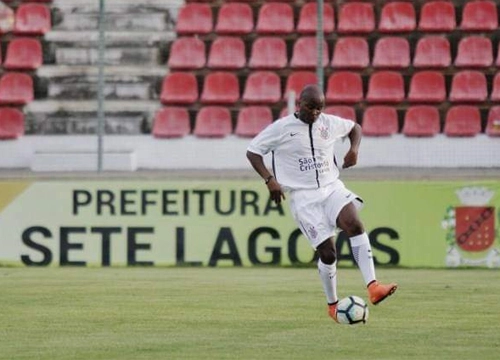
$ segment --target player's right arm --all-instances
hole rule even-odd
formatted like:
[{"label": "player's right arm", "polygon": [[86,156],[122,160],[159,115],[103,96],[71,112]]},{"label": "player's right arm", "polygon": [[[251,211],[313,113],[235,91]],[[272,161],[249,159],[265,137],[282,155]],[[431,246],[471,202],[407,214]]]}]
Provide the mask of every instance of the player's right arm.
[{"label": "player's right arm", "polygon": [[273,174],[271,174],[265,165],[262,156],[251,151],[247,151],[246,155],[248,159],[252,166],[255,170],[264,180],[269,190],[271,199],[277,204],[282,203],[280,202],[286,198],[282,190],[280,185],[275,178]]},{"label": "player's right arm", "polygon": [[263,156],[277,149],[281,145],[282,129],[282,121],[278,120],[269,125],[256,136],[251,142],[248,147],[246,155],[250,163],[257,173],[261,176],[269,190],[271,199],[276,203],[279,204],[285,197],[280,185],[271,172],[266,168],[264,161]]}]

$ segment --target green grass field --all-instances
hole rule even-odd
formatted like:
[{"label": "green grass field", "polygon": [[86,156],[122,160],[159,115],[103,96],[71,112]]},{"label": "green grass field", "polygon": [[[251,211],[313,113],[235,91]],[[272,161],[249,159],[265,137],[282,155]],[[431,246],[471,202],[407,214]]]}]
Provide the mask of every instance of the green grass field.
[{"label": "green grass field", "polygon": [[[310,268],[0,268],[0,359],[309,359],[483,359],[498,359],[500,355],[500,277],[497,270],[432,270],[378,269],[378,277],[384,281],[396,281],[401,285],[396,294],[380,305],[370,307],[370,319],[366,325],[338,325],[328,318],[317,270]],[[339,269],[339,291],[341,296],[356,294],[366,298],[359,271],[355,269]]]}]

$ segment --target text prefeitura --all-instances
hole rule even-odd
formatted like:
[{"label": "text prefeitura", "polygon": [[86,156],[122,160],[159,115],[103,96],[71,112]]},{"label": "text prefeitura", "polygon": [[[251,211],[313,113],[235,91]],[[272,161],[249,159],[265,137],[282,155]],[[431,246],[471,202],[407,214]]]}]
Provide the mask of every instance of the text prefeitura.
[{"label": "text prefeitura", "polygon": [[168,189],[126,189],[118,190],[102,189],[96,190],[74,189],[72,193],[72,215],[89,214],[107,216],[129,216],[159,214],[165,216],[179,216],[202,215],[213,213],[220,215],[242,215],[265,216],[272,213],[284,216],[283,208],[272,201],[267,194],[262,197],[258,192],[251,190],[229,190],[195,189],[178,190]]}]

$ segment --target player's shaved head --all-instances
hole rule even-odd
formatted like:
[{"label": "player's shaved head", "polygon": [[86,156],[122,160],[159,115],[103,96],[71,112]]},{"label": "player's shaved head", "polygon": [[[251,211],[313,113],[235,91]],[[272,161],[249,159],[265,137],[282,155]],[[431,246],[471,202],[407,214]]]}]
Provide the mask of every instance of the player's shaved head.
[{"label": "player's shaved head", "polygon": [[324,106],[325,98],[323,93],[321,89],[316,85],[311,84],[304,87],[300,94],[298,102],[299,108],[299,116],[300,120],[309,124],[314,122],[320,114]]},{"label": "player's shaved head", "polygon": [[322,102],[324,99],[324,95],[322,91],[319,87],[319,86],[314,84],[310,84],[305,86],[300,94],[299,101],[309,101],[311,100],[318,101]]}]

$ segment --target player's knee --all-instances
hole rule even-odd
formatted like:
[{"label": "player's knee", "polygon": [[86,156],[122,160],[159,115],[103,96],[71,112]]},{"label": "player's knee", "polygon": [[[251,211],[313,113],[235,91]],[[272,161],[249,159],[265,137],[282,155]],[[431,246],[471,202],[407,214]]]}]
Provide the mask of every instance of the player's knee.
[{"label": "player's knee", "polygon": [[332,246],[324,246],[319,248],[318,249],[318,254],[320,258],[322,263],[329,265],[333,264],[336,260],[336,252],[334,247]]},{"label": "player's knee", "polygon": [[331,251],[330,252],[320,253],[320,258],[322,263],[329,265],[334,264],[336,260],[336,256],[335,252]]},{"label": "player's knee", "polygon": [[350,221],[345,223],[345,229],[343,229],[349,237],[356,236],[361,234],[364,232],[364,228],[363,224],[359,221]]},{"label": "player's knee", "polygon": [[353,224],[351,228],[352,236],[354,236],[362,234],[364,232],[364,228],[362,224],[359,222],[357,222]]}]

